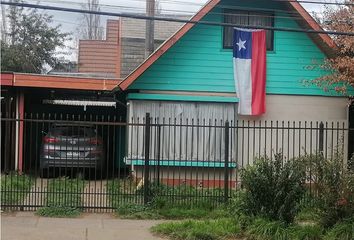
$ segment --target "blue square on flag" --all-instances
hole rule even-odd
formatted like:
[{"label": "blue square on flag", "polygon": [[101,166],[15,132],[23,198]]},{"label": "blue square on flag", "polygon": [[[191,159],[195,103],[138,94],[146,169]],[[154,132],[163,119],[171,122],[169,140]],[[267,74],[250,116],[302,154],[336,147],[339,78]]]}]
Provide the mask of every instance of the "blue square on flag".
[{"label": "blue square on flag", "polygon": [[251,59],[252,55],[252,32],[242,31],[234,31],[233,39],[234,43],[234,46],[233,55],[235,58],[246,59]]}]

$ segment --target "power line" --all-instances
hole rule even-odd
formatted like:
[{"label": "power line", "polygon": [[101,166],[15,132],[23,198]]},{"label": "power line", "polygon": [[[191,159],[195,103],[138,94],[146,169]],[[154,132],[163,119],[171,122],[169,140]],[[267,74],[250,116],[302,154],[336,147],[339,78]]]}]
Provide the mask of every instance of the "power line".
[{"label": "power line", "polygon": [[[329,5],[335,5],[352,6],[354,5],[353,3],[339,2],[318,1],[310,0],[272,0],[270,1],[277,2],[291,2],[306,3],[310,4]],[[202,6],[206,3],[198,3],[186,1],[176,0],[162,0],[158,1],[161,3],[172,4],[177,4],[195,6]],[[146,3],[146,0],[131,0],[129,1],[142,2]],[[104,5],[103,3],[99,5]],[[107,5],[108,7],[108,4],[105,4],[105,5]]]},{"label": "power line", "polygon": [[[270,15],[266,16],[261,17],[277,19],[275,18],[282,19],[302,19],[301,17],[295,16],[293,11],[286,11],[274,9],[267,9],[267,11],[287,13],[289,13],[289,16]],[[259,15],[255,14],[229,13],[222,13],[210,12],[209,15],[226,16],[224,15],[231,16],[254,16],[258,17]],[[143,13],[145,12],[145,8],[131,7],[121,6],[117,5],[99,4],[95,4],[98,6],[107,6],[115,8],[121,8],[141,11]],[[196,12],[195,11],[191,11],[175,10],[166,9],[162,11],[177,13],[184,13],[189,16],[193,16]],[[65,1],[61,1],[59,0],[55,1],[45,0],[41,2],[46,2],[55,3],[59,2],[67,4],[78,5],[83,5],[80,3]],[[251,8],[239,7],[236,9],[235,7],[235,10],[247,11],[252,10],[258,11],[261,9],[259,8]],[[174,14],[170,14],[176,17],[179,15]],[[224,5],[230,9],[232,7]],[[220,8],[220,6],[216,6],[215,8]]]},{"label": "power line", "polygon": [[[270,14],[266,16],[262,16],[263,18],[272,19],[287,19],[300,20],[304,18],[297,16],[290,16],[295,14],[294,13],[294,12],[275,9],[253,8],[238,7],[238,8],[234,10],[247,11],[262,11],[273,12],[290,13],[289,16],[285,16],[277,15]],[[209,15],[224,16],[238,16],[243,17],[241,16],[254,17],[259,17],[259,15],[240,13],[211,12],[207,14]],[[96,4],[94,5],[101,6],[107,6],[117,8],[125,8],[130,9],[141,10],[141,12],[145,12],[145,8],[131,7],[122,6],[118,5],[100,4]],[[82,6],[83,4],[75,2],[72,2],[60,0],[52,1],[54,0],[45,0],[41,2],[59,3],[57,2],[68,4],[78,5]],[[188,12],[188,16],[191,16],[195,14],[195,11],[170,10],[167,9],[163,10],[166,11],[176,13],[176,12],[181,13],[187,14]],[[221,8],[227,7],[228,9],[232,9],[231,6],[225,6],[227,5],[219,6],[219,5],[214,8]],[[178,15],[174,14],[173,13],[174,17],[178,17]],[[305,17],[305,19],[311,19],[312,21],[312,18]],[[185,15],[183,15],[182,19],[184,19]],[[348,21],[343,22],[347,24]],[[83,25],[81,24],[74,24],[77,25]],[[137,0],[135,1],[139,1],[141,0]]]},{"label": "power line", "polygon": [[307,33],[326,34],[337,35],[354,36],[354,32],[343,32],[318,30],[306,29],[287,28],[277,27],[262,26],[256,25],[238,25],[229,23],[225,23],[206,21],[199,21],[185,20],[173,18],[164,17],[156,16],[148,16],[140,14],[116,13],[112,12],[100,11],[96,11],[80,9],[59,7],[49,6],[44,5],[23,3],[13,2],[9,2],[1,1],[1,4],[13,6],[22,7],[42,9],[58,11],[71,12],[91,14],[110,16],[131,18],[147,20],[155,20],[171,22],[176,22],[196,24],[201,24],[215,26],[223,26],[230,27],[249,28],[254,29],[261,28],[267,30],[283,31],[288,32],[302,32]]},{"label": "power line", "polygon": [[[100,4],[94,4],[94,5],[106,7],[120,8],[125,9],[138,10],[144,12],[145,12],[145,7],[133,7],[120,5],[106,4],[98,3]],[[250,10],[264,10],[264,8],[247,7],[224,5],[218,4],[218,5],[213,8],[216,8],[225,9],[225,8],[229,9]],[[82,6],[84,4],[80,3],[73,2],[62,0],[44,0],[44,2],[58,3],[59,2],[67,4],[71,4],[78,5]],[[184,13],[191,14],[189,15],[195,14],[196,11],[189,11],[173,9],[163,9],[163,11],[168,12],[174,12]],[[283,13],[294,14],[294,11],[289,11],[277,9],[269,8],[267,7],[267,11],[281,12]],[[271,1],[280,2],[304,2],[308,3],[314,1],[306,1],[298,0],[300,1],[292,0],[273,0]],[[160,0],[160,2],[177,2],[184,3],[187,5],[194,5],[198,3],[195,3],[179,1],[162,1]],[[335,4],[337,3],[329,2],[313,2],[316,3],[322,3]],[[215,15],[221,15],[224,13],[210,13],[208,14]],[[130,0],[133,1],[145,2],[147,0]],[[202,5],[198,4],[198,6],[203,6],[203,3]],[[354,4],[345,4],[348,5],[354,5]],[[286,18],[285,16],[282,17]],[[338,4],[341,5],[343,4]]]},{"label": "power line", "polygon": [[[299,20],[303,19],[308,20],[313,20],[312,17],[300,17],[293,12],[295,11],[288,11],[277,9],[268,9],[267,7],[267,11],[286,13],[288,14],[288,16],[271,14],[266,16],[262,16],[262,18],[273,19],[288,19]],[[120,5],[104,4],[99,3],[94,5],[107,7],[111,7],[120,9],[121,8],[129,10],[127,11],[133,10],[137,10],[145,13],[145,7],[133,7]],[[259,13],[257,16],[257,13],[253,14],[232,13],[220,12],[222,13],[215,12],[211,12],[207,15],[226,16],[240,16],[255,17],[259,17]],[[225,8],[238,10],[245,11],[249,11],[247,10],[254,11],[252,10],[259,11],[264,9],[250,7],[239,7],[235,8],[234,6],[218,5],[213,8],[220,8],[224,9]],[[83,6],[83,3],[73,2],[62,0],[44,0],[41,2],[59,3],[57,2],[68,4]],[[194,15],[196,11],[188,11],[178,10],[164,9],[163,11],[167,12],[180,13],[187,14],[183,17],[188,16]],[[291,0],[272,0],[279,2],[295,2],[297,1]],[[344,20],[343,23],[351,24],[351,20]],[[147,0],[130,0],[133,1],[139,1],[144,2]],[[177,18],[179,16],[176,14],[170,14]],[[326,2],[320,2],[316,1],[316,3],[328,3]],[[161,2],[172,2],[170,1],[160,1]],[[183,1],[171,1],[174,2],[181,2]],[[305,2],[309,2],[300,0],[298,1]],[[189,3],[191,2],[182,2],[184,3]],[[331,4],[334,2],[327,2]],[[354,19],[354,15],[352,18]]]},{"label": "power line", "polygon": [[319,1],[315,1],[299,0],[273,0],[271,1],[278,2],[293,2],[304,3],[313,4],[330,5],[337,5],[341,6],[339,5],[346,6],[354,6],[354,4],[353,3],[339,2],[333,2]]},{"label": "power line", "polygon": [[[303,19],[313,21],[313,17],[300,17],[293,11],[289,11],[277,9],[267,8],[266,11],[280,13],[284,13],[288,14],[287,16],[283,15],[275,14],[270,14],[266,16],[262,16],[262,18],[273,19],[284,19],[301,20]],[[229,9],[233,9],[243,11],[264,11],[264,8],[244,7],[238,7],[226,5],[221,5],[219,4],[213,8],[225,9],[225,8]],[[259,17],[259,14],[255,13],[251,14],[250,13],[246,14],[238,13],[215,12],[211,12],[207,15],[224,16],[240,16],[255,17]],[[95,4],[93,5],[101,6],[117,8],[122,8],[127,9],[127,11],[133,10],[137,10],[142,13],[146,12],[145,11],[145,7],[141,8],[142,7],[131,7],[119,5],[105,4]],[[195,11],[189,11],[177,10],[165,9],[164,12],[182,13],[191,16],[195,14]],[[82,6],[82,3],[71,2],[63,0],[44,0],[44,2],[59,3],[57,2],[68,4],[78,5]],[[290,2],[293,0],[272,0],[275,1],[281,2],[290,1]],[[178,14],[166,14],[169,15],[174,15],[174,17],[178,17]],[[131,0],[134,1],[147,1],[145,0]],[[352,22],[344,21],[344,22],[349,24]],[[183,2],[181,1],[172,1],[175,2]],[[166,2],[172,2],[170,1],[163,1]],[[186,19],[182,17],[181,19]],[[189,2],[184,2],[187,3]],[[353,18],[354,20],[354,15]]]}]

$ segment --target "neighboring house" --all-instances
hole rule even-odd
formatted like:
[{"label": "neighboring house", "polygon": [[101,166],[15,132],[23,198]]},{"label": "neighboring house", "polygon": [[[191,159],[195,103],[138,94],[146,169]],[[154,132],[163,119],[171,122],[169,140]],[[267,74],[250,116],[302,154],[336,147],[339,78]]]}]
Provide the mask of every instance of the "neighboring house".
[{"label": "neighboring house", "polygon": [[107,20],[106,29],[106,40],[79,40],[78,68],[78,72],[83,73],[87,73],[91,74],[100,75],[104,77],[114,77],[119,78],[121,74],[120,72],[121,70],[121,42],[120,37],[121,33],[120,28],[120,20]]},{"label": "neighboring house", "polygon": [[[145,35],[146,29],[145,20],[136,19],[128,18],[121,18],[121,77],[125,77],[128,75],[146,59],[145,54]],[[155,49],[159,47],[162,43],[177,31],[184,23],[177,22],[155,21],[154,24],[154,41]],[[176,18],[183,19],[188,19],[192,16],[186,15],[176,15],[178,16],[170,15],[162,15],[162,17]]]},{"label": "neighboring house", "polygon": [[[305,84],[305,80],[312,80],[324,73],[311,67],[323,61],[326,56],[330,56],[335,49],[335,44],[327,34],[308,34],[299,32],[279,31],[267,31],[267,78],[266,89],[267,95],[266,114],[258,117],[238,116],[237,111],[238,98],[235,94],[235,86],[233,77],[232,52],[232,28],[219,26],[187,23],[183,26],[165,42],[147,59],[118,85],[121,90],[127,92],[128,106],[128,121],[136,121],[145,117],[147,111],[153,119],[158,118],[160,123],[169,119],[181,119],[186,124],[186,118],[197,120],[211,119],[221,125],[224,121],[251,120],[251,124],[256,126],[268,121],[269,126],[271,121],[295,121],[298,128],[299,121],[339,121],[348,126],[348,115],[347,98],[326,92],[314,85]],[[239,25],[245,24],[287,28],[308,28],[318,30],[323,30],[298,2],[290,1],[267,1],[263,0],[247,1],[211,0],[191,19],[195,21],[201,20],[205,21],[233,23]],[[136,171],[142,171],[144,153],[143,138],[143,130],[129,131],[129,139],[136,138],[142,140],[135,143],[129,143],[128,149],[127,162],[133,165]],[[182,149],[177,152],[164,154],[166,159],[176,161],[176,155],[187,163],[183,166],[191,166],[189,162],[194,162],[194,156],[187,156],[187,147],[183,150],[178,140],[174,149]],[[241,156],[241,151],[237,151],[231,160],[240,164],[253,161],[248,157]],[[308,146],[302,147],[300,139],[298,143],[293,143],[292,149],[301,149],[302,154],[308,151]],[[251,146],[244,142],[237,141],[239,145],[231,148],[247,149]],[[205,151],[205,162],[210,154],[209,149],[200,151]],[[258,133],[245,133],[253,136],[253,140],[259,137]],[[166,140],[160,148],[167,149],[169,144]],[[272,146],[261,146],[269,150],[268,154],[272,154]],[[157,159],[152,153],[149,159]],[[257,145],[256,154],[261,147]],[[214,151],[220,153],[221,148]],[[269,145],[272,141],[265,143]]]},{"label": "neighboring house", "polygon": [[[104,77],[110,77],[123,78],[130,74],[131,72],[145,60],[145,20],[126,18],[121,18],[118,20],[107,19],[106,32],[106,40],[80,40],[79,43],[78,66],[78,72]],[[156,21],[154,25],[154,38],[155,48],[159,47],[162,43],[178,29],[182,26],[182,23],[176,22],[166,22]],[[188,18],[188,16],[182,15],[178,15],[178,18],[183,19]]]}]

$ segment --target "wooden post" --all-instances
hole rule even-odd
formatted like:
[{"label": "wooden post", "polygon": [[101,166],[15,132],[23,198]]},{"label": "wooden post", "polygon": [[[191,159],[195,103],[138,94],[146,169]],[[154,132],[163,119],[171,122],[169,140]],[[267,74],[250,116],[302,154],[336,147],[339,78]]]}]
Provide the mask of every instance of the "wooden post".
[{"label": "wooden post", "polygon": [[[145,58],[147,58],[154,50],[154,20],[146,20],[146,24],[145,41]],[[155,0],[146,0],[146,15],[149,17],[153,17],[155,14]]]},{"label": "wooden post", "polygon": [[23,171],[23,157],[24,143],[23,145],[24,139],[24,110],[24,94],[25,93],[21,92],[19,98],[19,115],[20,119],[19,126],[19,162],[18,169],[21,174]]}]

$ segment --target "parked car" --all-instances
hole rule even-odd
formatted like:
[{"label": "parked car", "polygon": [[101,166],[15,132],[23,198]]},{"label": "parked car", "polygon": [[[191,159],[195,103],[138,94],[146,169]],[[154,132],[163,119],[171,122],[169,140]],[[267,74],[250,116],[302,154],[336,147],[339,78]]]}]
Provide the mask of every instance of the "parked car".
[{"label": "parked car", "polygon": [[105,161],[104,152],[104,148],[102,138],[97,133],[93,125],[86,125],[58,124],[53,124],[42,140],[40,159],[40,173],[45,176],[49,174],[49,169],[56,168],[67,170],[79,170],[86,169],[90,170],[93,169],[98,172],[103,169]]}]

